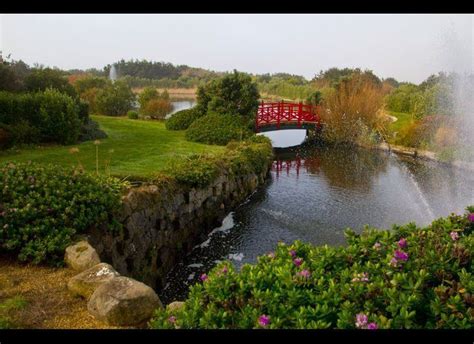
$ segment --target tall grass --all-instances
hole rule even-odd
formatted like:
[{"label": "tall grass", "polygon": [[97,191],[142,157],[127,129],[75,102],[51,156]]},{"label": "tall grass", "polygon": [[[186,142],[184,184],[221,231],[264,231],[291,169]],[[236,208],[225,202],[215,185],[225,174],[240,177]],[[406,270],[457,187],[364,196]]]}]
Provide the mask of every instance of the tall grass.
[{"label": "tall grass", "polygon": [[354,74],[350,77],[340,82],[335,91],[327,94],[323,103],[323,110],[321,114],[321,118],[324,125],[323,132],[323,136],[325,140],[332,142],[363,143],[370,140],[383,133],[386,125],[386,120],[381,114],[381,110],[383,106],[383,92],[382,88],[360,74]]}]

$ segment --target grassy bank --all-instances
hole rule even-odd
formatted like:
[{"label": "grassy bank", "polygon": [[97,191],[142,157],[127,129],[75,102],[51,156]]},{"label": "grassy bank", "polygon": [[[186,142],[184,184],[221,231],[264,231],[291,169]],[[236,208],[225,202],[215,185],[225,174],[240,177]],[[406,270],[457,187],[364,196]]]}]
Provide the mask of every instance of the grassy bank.
[{"label": "grassy bank", "polygon": [[[224,151],[223,147],[200,144],[186,141],[182,131],[172,131],[166,130],[164,122],[152,121],[132,120],[124,118],[97,116],[91,116],[107,134],[108,138],[102,140],[98,146],[99,154],[99,166],[100,172],[110,172],[111,175],[123,177],[144,178],[152,177],[157,172],[162,171],[175,161],[191,154],[214,153]],[[90,141],[78,145],[64,146],[43,146],[12,150],[0,153],[0,163],[8,161],[23,162],[30,161],[42,163],[54,163],[67,167],[82,164],[86,171],[95,171],[96,165],[96,145]],[[77,147],[79,151],[75,153],[70,152],[71,148]]]}]

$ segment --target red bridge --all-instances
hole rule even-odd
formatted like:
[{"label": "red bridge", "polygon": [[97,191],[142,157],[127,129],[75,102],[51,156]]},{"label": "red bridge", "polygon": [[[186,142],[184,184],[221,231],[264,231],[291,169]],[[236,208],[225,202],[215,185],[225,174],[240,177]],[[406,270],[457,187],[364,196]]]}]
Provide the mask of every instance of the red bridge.
[{"label": "red bridge", "polygon": [[277,130],[282,129],[296,129],[303,128],[307,129],[318,128],[320,127],[320,106],[307,105],[302,103],[276,102],[264,102],[262,101],[258,108],[255,125],[256,129],[256,132]]}]

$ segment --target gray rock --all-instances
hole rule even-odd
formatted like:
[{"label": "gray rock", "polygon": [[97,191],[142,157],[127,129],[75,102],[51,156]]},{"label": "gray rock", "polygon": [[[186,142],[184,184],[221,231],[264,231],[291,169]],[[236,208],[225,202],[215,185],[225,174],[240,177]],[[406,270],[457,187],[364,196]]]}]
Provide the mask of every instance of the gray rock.
[{"label": "gray rock", "polygon": [[100,259],[95,249],[86,241],[81,241],[66,248],[65,253],[65,261],[68,266],[75,270],[79,271],[83,271],[88,269],[100,263]]},{"label": "gray rock", "polygon": [[67,284],[68,289],[75,295],[79,295],[84,297],[88,299],[99,286],[104,283],[116,277],[120,276],[118,272],[110,265],[105,263],[100,263],[84,271],[70,279]]},{"label": "gray rock", "polygon": [[127,277],[116,277],[99,286],[92,295],[88,303],[88,311],[99,320],[107,323],[111,325],[122,326],[139,324],[151,318],[155,309],[164,307],[153,289],[142,283]]}]

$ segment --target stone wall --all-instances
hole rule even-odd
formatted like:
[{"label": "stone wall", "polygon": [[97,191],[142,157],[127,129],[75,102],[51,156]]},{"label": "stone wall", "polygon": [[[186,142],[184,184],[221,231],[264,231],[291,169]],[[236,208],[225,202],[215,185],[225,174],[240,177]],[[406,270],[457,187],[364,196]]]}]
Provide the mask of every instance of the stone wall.
[{"label": "stone wall", "polygon": [[95,228],[91,230],[88,240],[96,250],[103,261],[111,264],[120,274],[134,278],[148,285],[159,289],[163,287],[166,274],[196,245],[205,240],[208,233],[214,228],[220,225],[226,214],[243,201],[258,187],[264,183],[270,167],[268,163],[264,173],[259,175],[253,174],[242,176],[222,175],[207,187],[198,189],[188,189],[173,187],[169,185],[145,185],[130,189],[123,199],[123,205],[121,222],[124,226],[122,233],[112,233],[105,228]]}]

